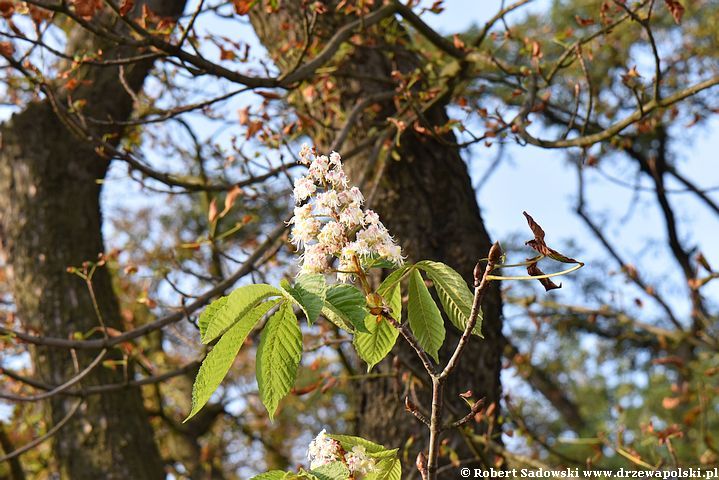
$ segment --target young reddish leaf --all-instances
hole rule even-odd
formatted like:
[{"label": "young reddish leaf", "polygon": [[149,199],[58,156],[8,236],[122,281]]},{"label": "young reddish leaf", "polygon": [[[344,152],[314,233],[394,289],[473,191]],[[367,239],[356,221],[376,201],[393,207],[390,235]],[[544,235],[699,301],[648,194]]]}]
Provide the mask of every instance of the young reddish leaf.
[{"label": "young reddish leaf", "polygon": [[134,0],[122,0],[122,1],[119,7],[119,11],[120,15],[124,16],[128,14],[133,8],[135,4]]},{"label": "young reddish leaf", "polygon": [[0,16],[4,17],[5,18],[10,18],[13,14],[15,9],[14,4],[13,2],[4,0],[0,2]]},{"label": "young reddish leaf", "polygon": [[236,200],[238,196],[240,196],[243,192],[242,188],[235,186],[228,193],[225,199],[224,208],[218,217],[224,217],[230,211]]},{"label": "young reddish leaf", "polygon": [[255,93],[263,97],[264,98],[270,100],[283,98],[281,97],[283,96],[275,92],[267,91],[256,91]]},{"label": "young reddish leaf", "polygon": [[233,0],[233,4],[235,8],[236,13],[239,15],[247,15],[252,6],[256,3],[256,0]]},{"label": "young reddish leaf", "polygon": [[665,0],[665,4],[670,11],[676,23],[676,24],[680,24],[685,10],[683,6],[679,1],[675,0]]},{"label": "young reddish leaf", "polygon": [[76,14],[86,20],[90,20],[94,16],[96,12],[102,8],[102,0],[75,0],[72,2],[74,6]]},{"label": "young reddish leaf", "polygon": [[588,26],[593,25],[595,24],[595,20],[591,18],[585,18],[578,16],[580,15],[575,15],[575,21],[581,26]]},{"label": "young reddish leaf", "polygon": [[249,124],[247,131],[246,137],[248,140],[252,138],[257,132],[261,130],[263,126],[263,122],[259,120],[258,121],[254,121]]},{"label": "young reddish leaf", "polygon": [[218,218],[218,214],[216,198],[213,198],[209,206],[208,213],[208,219],[210,223],[212,223]]},{"label": "young reddish leaf", "polygon": [[249,106],[247,106],[243,108],[238,110],[239,121],[240,125],[247,125],[249,122]]},{"label": "young reddish leaf", "polygon": [[220,60],[233,60],[236,58],[236,54],[231,50],[225,49],[221,47],[220,48]]},{"label": "young reddish leaf", "polygon": [[12,43],[8,42],[0,42],[0,55],[11,57],[14,53],[14,47]]},{"label": "young reddish leaf", "polygon": [[665,397],[662,401],[662,405],[664,409],[671,410],[677,408],[681,402],[681,399],[677,397]]}]

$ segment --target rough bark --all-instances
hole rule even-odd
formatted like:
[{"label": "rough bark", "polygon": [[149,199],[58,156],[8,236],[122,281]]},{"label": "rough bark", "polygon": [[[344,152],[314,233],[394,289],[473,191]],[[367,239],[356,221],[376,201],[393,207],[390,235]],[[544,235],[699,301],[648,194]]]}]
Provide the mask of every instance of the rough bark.
[{"label": "rough bark", "polygon": [[[31,103],[0,127],[2,146],[0,150],[0,239],[10,267],[10,279],[18,315],[25,327],[51,337],[67,337],[76,332],[86,333],[101,325],[88,288],[83,280],[67,272],[67,267],[80,265],[86,261],[96,261],[99,253],[104,251],[100,202],[101,184],[109,165],[108,160],[97,155],[92,146],[72,134],[58,116],[48,100]],[[165,479],[163,461],[157,449],[139,388],[85,397],[83,406],[53,439],[53,453],[61,478],[81,479]],[[84,68],[78,74],[84,82],[72,94],[73,100],[86,100],[85,115],[103,119],[126,120],[132,111],[132,99],[120,82],[117,67]],[[33,347],[32,357],[36,374],[46,384],[61,385],[76,373],[70,352],[64,348]],[[101,317],[107,327],[123,329],[118,304],[107,269],[98,268],[91,280]],[[70,51],[77,46],[92,49],[103,49],[106,58],[126,56],[133,53],[126,48],[115,47],[78,29],[67,46]],[[84,386],[123,382],[125,376],[122,366],[114,370],[100,365],[82,381]],[[48,401],[48,414],[50,425],[59,422],[76,402],[75,398],[58,395]],[[124,67],[126,84],[135,91],[139,90],[153,63],[146,61]],[[169,15],[177,15],[185,2],[169,0],[149,6],[155,11]],[[77,352],[80,370],[88,365],[98,352]],[[92,132],[115,135],[115,142],[122,131],[116,127]],[[113,351],[107,359],[122,359],[120,351]],[[58,99],[61,104],[67,101],[67,92],[60,92]],[[126,375],[132,375],[131,364]]]},{"label": "rough bark", "polygon": [[[458,270],[470,284],[475,263],[487,254],[491,243],[484,226],[466,167],[457,149],[443,142],[419,135],[409,129],[402,135],[400,146],[396,150],[399,160],[389,160],[374,167],[383,169],[371,205],[400,242],[409,261],[429,259],[445,262]],[[293,93],[289,101],[301,113],[318,121],[305,130],[319,149],[328,149],[338,131],[322,127],[321,122],[332,123],[336,130],[355,105],[372,95],[393,90],[391,74],[394,69],[407,72],[422,65],[421,57],[409,48],[409,39],[392,19],[362,34],[362,43],[337,65],[336,75],[325,75],[334,87],[312,103],[307,103],[301,94]],[[501,395],[500,374],[502,344],[499,291],[495,284],[487,296],[484,308],[484,341],[472,340],[458,369],[448,382],[446,400],[457,412],[466,413],[466,405],[457,395],[470,389],[477,398],[486,397],[486,405],[499,401]],[[410,437],[415,437],[415,448],[423,445],[426,434],[423,427],[404,411],[405,386],[394,379],[379,379],[363,383],[358,414],[358,433],[389,446],[402,448]],[[252,9],[251,18],[256,33],[282,70],[286,71],[294,66],[297,59],[283,50],[286,44],[301,46],[305,43],[301,2],[282,2],[278,13],[269,13],[263,8]],[[394,103],[389,100],[378,102],[359,117],[342,150],[351,151],[367,138],[371,131],[387,124],[387,118],[396,114]],[[320,15],[315,33],[321,46],[339,27],[354,18],[337,13],[328,3],[328,13]],[[363,171],[374,159],[371,147],[345,164],[355,181],[364,175]],[[395,350],[401,361],[421,373],[422,368],[413,352],[400,340]],[[427,120],[436,125],[443,125],[448,119],[444,105],[440,105],[427,112]],[[459,338],[459,332],[448,324],[448,337],[441,355],[445,360]],[[384,32],[399,30],[399,38],[388,41]],[[450,132],[443,140],[450,143],[456,139]],[[391,367],[387,360],[378,369],[387,370]],[[411,456],[407,468],[415,461]]]}]

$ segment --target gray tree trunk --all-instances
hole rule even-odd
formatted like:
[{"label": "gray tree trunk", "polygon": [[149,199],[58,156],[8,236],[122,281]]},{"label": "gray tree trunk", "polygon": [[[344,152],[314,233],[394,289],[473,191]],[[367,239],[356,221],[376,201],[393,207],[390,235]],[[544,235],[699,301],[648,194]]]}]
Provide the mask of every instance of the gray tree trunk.
[{"label": "gray tree trunk", "polygon": [[[2,146],[0,150],[0,238],[9,263],[13,293],[18,315],[25,327],[35,330],[38,335],[67,338],[75,332],[86,333],[100,325],[89,291],[83,280],[67,272],[67,268],[96,260],[104,250],[100,202],[101,184],[109,165],[92,147],[67,129],[48,101],[33,102],[0,127]],[[55,465],[61,477],[76,480],[118,479],[157,480],[165,478],[164,463],[156,446],[139,387],[86,397],[79,410],[52,440]],[[132,99],[120,82],[117,67],[86,67],[77,73],[84,82],[72,94],[73,100],[86,100],[85,115],[101,119],[126,120],[132,111]],[[45,384],[60,385],[76,373],[70,352],[64,348],[33,347],[32,357],[36,374]],[[99,268],[91,279],[99,311],[106,326],[122,330],[118,304],[107,268]],[[130,49],[111,46],[76,27],[76,33],[69,43],[70,55],[78,47],[104,51],[104,58],[117,58],[133,54]],[[115,370],[100,365],[82,381],[82,386],[122,382],[125,378],[122,367]],[[56,424],[66,416],[78,399],[57,394],[47,402],[50,425]],[[125,80],[131,89],[139,91],[153,63],[146,61],[125,67]],[[150,4],[154,11],[168,15],[177,15],[185,4],[182,0]],[[98,352],[77,352],[80,369],[88,365]],[[122,132],[118,127],[93,132],[115,135],[115,142]],[[60,92],[58,99],[61,104],[66,101],[66,92]],[[107,358],[120,359],[119,352],[113,352]],[[133,375],[131,364],[127,375]]]},{"label": "gray tree trunk", "polygon": [[[376,209],[392,234],[398,238],[409,261],[430,259],[444,262],[457,269],[471,285],[474,264],[487,255],[491,243],[483,223],[465,163],[451,143],[456,140],[452,133],[445,134],[442,141],[418,135],[410,128],[401,136],[401,144],[397,149],[399,160],[386,160],[371,206]],[[327,122],[337,129],[355,105],[374,94],[395,89],[391,77],[392,70],[410,71],[422,65],[422,58],[411,49],[410,41],[399,25],[392,19],[362,33],[362,41],[349,56],[338,63],[335,74],[324,75],[333,85],[326,91],[322,91],[322,82],[316,82],[318,98],[309,104],[301,93],[292,92],[289,99],[308,125],[305,132],[321,150],[329,148],[338,132],[321,125]],[[476,398],[485,398],[486,404],[498,403],[501,396],[500,373],[503,343],[501,331],[501,302],[498,288],[495,284],[486,298],[484,309],[484,340],[472,339],[460,365],[447,384],[446,400],[458,413],[465,414],[468,408],[458,394],[471,390]],[[412,436],[416,442],[405,465],[405,472],[412,471],[417,447],[426,448],[424,427],[404,411],[405,386],[396,380],[384,378],[363,382],[357,420],[358,434],[392,447],[403,447]],[[279,12],[267,13],[262,7],[251,10],[251,20],[257,34],[280,68],[286,71],[295,65],[296,59],[282,48],[288,43],[297,46],[305,43],[301,2],[282,2]],[[342,150],[351,151],[396,113],[394,102],[378,101],[359,118]],[[333,11],[331,5],[327,14],[320,15],[315,33],[319,45],[325,45],[328,38],[341,26],[354,18]],[[370,147],[347,162],[346,166],[355,181],[364,175],[363,171],[373,157]],[[399,339],[395,352],[404,363],[420,373],[423,369],[412,350]],[[446,362],[459,337],[459,332],[447,323],[447,341],[440,355]],[[443,125],[447,120],[446,108],[440,104],[427,113],[427,118],[433,125]],[[452,442],[466,458],[468,451],[454,432]],[[382,372],[391,369],[390,360],[376,367]],[[426,390],[420,393],[424,406],[429,407]],[[387,32],[398,32],[396,39],[389,39]]]}]

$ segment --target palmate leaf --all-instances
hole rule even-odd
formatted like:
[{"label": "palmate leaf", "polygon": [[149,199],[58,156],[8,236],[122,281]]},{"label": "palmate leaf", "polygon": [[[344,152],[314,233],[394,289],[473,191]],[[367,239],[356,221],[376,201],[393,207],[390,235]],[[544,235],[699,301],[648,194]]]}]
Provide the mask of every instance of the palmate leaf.
[{"label": "palmate leaf", "polygon": [[272,420],[280,400],[288,394],[294,384],[302,352],[302,334],[296,317],[291,306],[288,302],[283,302],[277,312],[270,317],[262,332],[256,358],[256,375],[261,400]]},{"label": "palmate leaf", "polygon": [[397,458],[389,458],[378,461],[376,465],[375,470],[364,477],[364,480],[401,480],[402,471],[401,466],[401,461]]},{"label": "palmate leaf", "polygon": [[313,480],[347,480],[350,475],[350,471],[344,463],[340,462],[332,462],[309,471],[309,478]]},{"label": "palmate leaf", "polygon": [[199,328],[201,337],[204,337],[208,325],[213,318],[217,317],[224,308],[228,300],[228,296],[224,296],[217,299],[211,303],[204,309],[199,318],[198,323]]},{"label": "palmate leaf", "polygon": [[339,327],[351,332],[356,330],[361,331],[368,332],[364,322],[365,318],[368,314],[366,307],[366,301],[364,295],[356,287],[346,284],[337,284],[332,286],[327,290],[324,307],[321,312],[327,319],[334,323]]},{"label": "palmate leaf", "polygon": [[200,326],[202,343],[208,344],[223,334],[261,301],[269,297],[282,295],[279,289],[266,284],[254,284],[237,288],[230,295],[221,298],[212,303],[204,312],[204,317],[200,317]]},{"label": "palmate leaf", "polygon": [[409,325],[419,344],[439,364],[438,352],[444,341],[446,332],[441,314],[430,293],[419,271],[413,268],[409,275],[408,297],[407,312]]},{"label": "palmate leaf", "polygon": [[277,302],[269,301],[258,305],[236,322],[220,339],[203,361],[194,382],[192,396],[192,409],[185,422],[194,416],[205,405],[224,378],[232,365],[235,358],[248,335],[258,322]]},{"label": "palmate leaf", "polygon": [[[389,323],[385,318],[376,316],[370,314],[365,317],[364,321],[367,332],[358,331],[355,335],[353,343],[358,354],[368,365],[368,371],[387,356],[393,347],[399,334],[398,330]],[[388,302],[392,316],[399,322],[401,318],[402,305],[400,284],[389,276],[380,286],[377,292]]]},{"label": "palmate leaf", "polygon": [[[430,261],[421,261],[416,264],[417,267],[423,270],[432,281],[442,304],[443,309],[454,326],[460,330],[464,331],[470,316],[473,300],[473,295],[463,278],[454,270],[443,263]],[[483,338],[481,330],[482,324],[482,313],[480,309],[475,326],[472,331],[473,334]]]},{"label": "palmate leaf", "polygon": [[317,320],[325,303],[326,290],[327,290],[325,277],[321,274],[305,274],[297,277],[294,286],[285,281],[281,282],[282,289],[289,294],[291,300],[297,304],[305,314],[308,324],[311,325]]},{"label": "palmate leaf", "polygon": [[388,450],[382,445],[372,442],[361,437],[345,435],[331,434],[327,434],[328,437],[340,443],[340,444],[345,451],[350,452],[354,446],[359,446],[363,447],[368,455],[375,458],[396,455],[397,449]]},{"label": "palmate leaf", "polygon": [[254,476],[249,480],[288,480],[297,478],[297,475],[291,472],[287,472],[279,470],[273,470]]}]

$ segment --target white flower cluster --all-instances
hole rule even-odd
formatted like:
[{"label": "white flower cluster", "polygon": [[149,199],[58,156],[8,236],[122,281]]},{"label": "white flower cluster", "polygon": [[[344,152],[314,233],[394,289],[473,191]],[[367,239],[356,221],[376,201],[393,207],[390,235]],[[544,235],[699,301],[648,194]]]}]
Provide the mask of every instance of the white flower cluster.
[{"label": "white flower cluster", "polygon": [[308,458],[310,462],[310,468],[314,469],[330,463],[343,460],[351,474],[356,475],[365,475],[371,472],[375,469],[375,460],[367,455],[365,447],[358,445],[354,446],[351,452],[346,453],[342,459],[342,448],[340,444],[326,435],[326,431],[322,430],[310,444],[308,448]]},{"label": "white flower cluster", "polygon": [[309,167],[307,174],[294,182],[294,198],[298,205],[290,222],[292,226],[291,240],[296,246],[305,248],[302,258],[302,273],[331,273],[333,259],[338,258],[338,281],[350,281],[356,271],[354,258],[378,257],[386,259],[399,266],[403,263],[401,248],[397,245],[375,211],[362,209],[364,198],[358,187],[350,187],[342,166],[340,155],[336,152],[326,155],[315,156],[306,143],[300,151],[300,162]]}]

